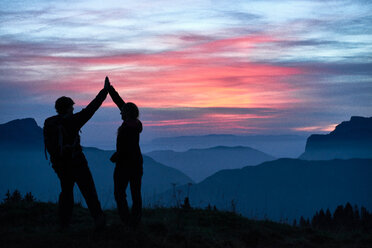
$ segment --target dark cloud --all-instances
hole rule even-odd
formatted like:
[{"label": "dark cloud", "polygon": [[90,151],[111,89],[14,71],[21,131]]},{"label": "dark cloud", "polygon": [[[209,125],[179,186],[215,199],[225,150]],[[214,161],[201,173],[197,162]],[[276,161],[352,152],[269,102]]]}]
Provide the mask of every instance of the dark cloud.
[{"label": "dark cloud", "polygon": [[21,62],[26,58],[30,58],[30,56],[40,57],[41,56],[52,56],[53,54],[64,53],[81,53],[88,52],[91,54],[98,53],[103,50],[103,45],[88,41],[83,41],[76,39],[62,39],[54,40],[56,39],[48,40],[36,41],[20,40],[15,37],[7,35],[0,35],[1,40],[0,43],[0,50],[4,53],[3,58],[0,62],[10,61],[9,60]]},{"label": "dark cloud", "polygon": [[[289,26],[295,25],[302,24],[303,28],[302,33],[319,32],[327,32],[331,37],[336,36],[333,38],[343,39],[345,35],[364,35],[372,33],[372,29],[370,28],[372,24],[372,15],[370,14],[364,15],[360,14],[352,16],[342,16],[339,14],[334,14],[326,17],[310,18],[304,18],[291,20],[288,24]],[[365,7],[368,8],[372,11],[372,5],[370,5]]]},{"label": "dark cloud", "polygon": [[252,115],[269,116],[277,113],[277,110],[269,108],[218,108],[215,107],[211,108],[141,108],[142,113],[141,116],[146,120],[152,120],[156,121],[163,120],[173,120],[188,119],[201,118],[208,114],[235,115]]},{"label": "dark cloud", "polygon": [[14,10],[0,10],[0,20],[7,21],[12,21],[32,19],[32,18],[39,17],[45,14],[47,14],[51,12],[51,9],[49,8],[42,8],[44,9],[36,10],[20,10],[22,11]]},{"label": "dark cloud", "polygon": [[281,47],[290,47],[288,48],[299,46],[341,46],[345,47],[346,44],[350,44],[351,43],[342,42],[331,40],[310,39],[305,39],[303,40],[297,40],[289,41],[283,40],[285,41],[281,41],[275,42]]},{"label": "dark cloud", "polygon": [[335,62],[307,61],[309,62],[300,61],[282,62],[274,63],[266,62],[272,65],[279,66],[288,67],[299,68],[306,71],[310,76],[315,77],[321,74],[344,75],[363,75],[368,76],[372,75],[372,62],[367,61],[365,62],[362,61],[358,62],[349,62],[347,60],[339,62]]},{"label": "dark cloud", "polygon": [[247,12],[237,11],[224,11],[222,12],[224,16],[228,16],[234,19],[244,22],[255,20],[255,21],[264,17],[260,15]]},{"label": "dark cloud", "polygon": [[[56,7],[47,7],[36,10],[25,10],[19,11],[15,9],[0,10],[0,19],[4,22],[14,22],[27,21],[27,23],[40,24],[45,27],[38,31],[49,29],[51,26],[56,27],[61,26],[74,28],[81,27],[92,26],[93,22],[96,27],[100,27],[113,28],[102,24],[107,21],[120,20],[127,18],[133,17],[132,12],[124,8],[109,9],[104,11],[89,9],[88,5],[86,9],[81,9],[77,10],[73,8],[56,9]],[[55,13],[59,13],[59,17],[54,17]]]},{"label": "dark cloud", "polygon": [[177,36],[178,39],[188,42],[196,43],[205,42],[213,41],[213,40],[217,39],[217,37],[210,35],[203,35],[190,33],[186,34],[182,33]]},{"label": "dark cloud", "polygon": [[[371,35],[372,33],[372,15],[367,15],[369,16],[359,16],[356,18],[349,19],[351,18],[349,18],[332,23],[328,25],[328,28],[331,28],[333,32],[338,33],[344,35]],[[372,12],[372,7],[370,6],[369,6],[371,10]]]},{"label": "dark cloud", "polygon": [[310,64],[305,66],[308,70],[316,72],[324,72],[337,75],[364,75],[371,76],[372,74],[372,62],[368,62],[362,63],[364,62],[356,63],[349,63],[345,62],[343,63],[339,63],[335,62],[337,63],[324,63]]}]

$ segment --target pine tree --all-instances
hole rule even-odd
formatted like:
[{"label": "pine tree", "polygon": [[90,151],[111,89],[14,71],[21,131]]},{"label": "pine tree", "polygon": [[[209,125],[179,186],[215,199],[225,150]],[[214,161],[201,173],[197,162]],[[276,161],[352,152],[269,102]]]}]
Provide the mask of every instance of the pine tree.
[{"label": "pine tree", "polygon": [[11,194],[9,189],[8,189],[6,194],[4,195],[7,197],[2,200],[6,203],[10,202],[11,198]]},{"label": "pine tree", "polygon": [[365,231],[372,230],[372,216],[365,207],[361,207],[361,226]]},{"label": "pine tree", "polygon": [[300,217],[299,226],[303,228],[306,226],[306,221],[303,216]]},{"label": "pine tree", "polygon": [[341,229],[343,225],[344,219],[344,209],[342,205],[339,205],[336,209],[333,215],[333,220],[334,228],[337,229]]},{"label": "pine tree", "polygon": [[191,209],[191,206],[189,201],[189,197],[185,197],[184,202],[185,203],[180,206],[184,209]]},{"label": "pine tree", "polygon": [[19,190],[15,190],[12,195],[10,199],[10,201],[15,202],[19,202],[23,199],[22,198],[21,194]]},{"label": "pine tree", "polygon": [[330,229],[332,229],[333,224],[332,215],[328,207],[325,214],[325,228],[329,230]]},{"label": "pine tree", "polygon": [[316,212],[312,219],[311,224],[313,228],[318,228],[319,226],[319,216],[318,212]]},{"label": "pine tree", "polygon": [[356,228],[360,228],[360,218],[359,209],[357,205],[355,205],[354,208],[354,213],[353,226]]},{"label": "pine tree", "polygon": [[343,219],[343,224],[344,228],[348,229],[349,230],[353,229],[354,217],[354,213],[352,205],[349,202],[345,205]]},{"label": "pine tree", "polygon": [[322,208],[319,212],[318,219],[318,227],[321,229],[326,229],[326,217],[324,212]]},{"label": "pine tree", "polygon": [[212,208],[209,202],[208,205],[206,209],[209,211],[211,211]]},{"label": "pine tree", "polygon": [[297,222],[295,218],[292,225],[295,227],[297,226]]},{"label": "pine tree", "polygon": [[33,196],[31,192],[30,192],[26,193],[26,194],[24,198],[24,201],[27,202],[34,202],[35,201],[35,197]]}]

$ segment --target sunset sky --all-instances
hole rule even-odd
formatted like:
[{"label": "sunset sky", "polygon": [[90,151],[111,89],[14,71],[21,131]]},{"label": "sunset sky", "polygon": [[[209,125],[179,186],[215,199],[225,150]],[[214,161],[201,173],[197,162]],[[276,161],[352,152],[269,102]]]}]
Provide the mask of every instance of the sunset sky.
[{"label": "sunset sky", "polygon": [[[106,74],[125,101],[133,101],[139,106],[144,127],[143,140],[149,140],[154,137],[219,133],[228,134],[301,134],[322,133],[332,130],[336,124],[349,119],[352,115],[372,116],[372,1],[364,0],[338,1],[329,0],[289,1],[177,1],[109,1],[67,1],[10,1],[0,0],[0,124],[17,118],[34,117],[41,127],[44,119],[54,114],[54,101],[62,95],[69,96],[76,102],[76,111],[85,106],[101,90]],[[113,142],[117,127],[121,124],[119,113],[109,96],[102,107],[83,130],[82,138],[85,144],[104,147]]]}]

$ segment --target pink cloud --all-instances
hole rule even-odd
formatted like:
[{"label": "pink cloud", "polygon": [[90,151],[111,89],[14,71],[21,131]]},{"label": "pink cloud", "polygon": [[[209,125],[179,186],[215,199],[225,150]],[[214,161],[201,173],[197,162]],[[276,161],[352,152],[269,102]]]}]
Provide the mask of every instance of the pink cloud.
[{"label": "pink cloud", "polygon": [[[89,57],[46,55],[38,56],[34,55],[29,59],[36,65],[48,65],[56,69],[45,72],[49,78],[49,82],[42,87],[35,90],[39,93],[52,94],[58,90],[58,94],[71,94],[78,97],[76,101],[78,105],[85,105],[102,87],[105,74],[109,75],[113,84],[126,101],[135,101],[140,107],[266,107],[284,108],[301,100],[290,95],[294,87],[290,82],[291,77],[307,73],[300,68],[281,66],[251,61],[247,58],[227,56],[223,52],[236,52],[240,54],[254,53],[257,46],[278,40],[274,37],[263,35],[246,36],[212,40],[205,37],[191,37],[185,38],[193,45],[174,51],[166,51],[153,54],[143,53],[129,53],[110,56],[93,56]],[[109,100],[104,106],[115,106]],[[185,39],[181,35],[179,39]],[[54,75],[58,72],[58,76]]]}]

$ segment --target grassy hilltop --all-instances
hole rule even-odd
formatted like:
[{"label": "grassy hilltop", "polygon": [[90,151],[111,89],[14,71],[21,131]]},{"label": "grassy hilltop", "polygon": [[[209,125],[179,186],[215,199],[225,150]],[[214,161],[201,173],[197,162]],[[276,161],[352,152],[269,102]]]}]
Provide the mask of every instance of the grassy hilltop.
[{"label": "grassy hilltop", "polygon": [[248,219],[233,213],[210,210],[192,209],[144,209],[142,222],[137,229],[126,228],[121,223],[116,211],[110,210],[105,212],[108,224],[106,229],[98,233],[93,230],[93,223],[88,210],[79,206],[75,206],[72,227],[67,231],[59,232],[57,222],[57,205],[52,203],[32,202],[21,201],[16,203],[12,202],[0,204],[0,247],[7,247],[204,247],[328,247],[372,247],[372,234],[358,232],[336,233],[323,232],[309,228],[294,227],[286,224],[281,224],[268,221],[257,221]]}]

